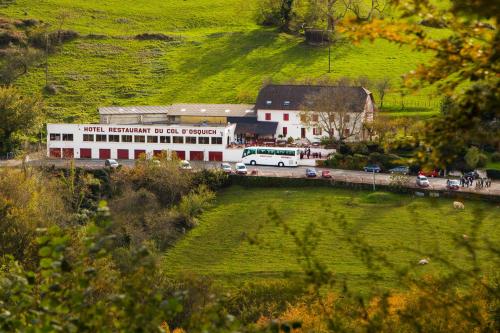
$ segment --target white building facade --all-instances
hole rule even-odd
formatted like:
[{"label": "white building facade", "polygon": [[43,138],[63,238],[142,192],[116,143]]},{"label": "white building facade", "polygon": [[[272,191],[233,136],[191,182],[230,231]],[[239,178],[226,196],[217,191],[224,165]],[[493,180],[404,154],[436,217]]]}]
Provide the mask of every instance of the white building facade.
[{"label": "white building facade", "polygon": [[235,125],[219,126],[190,126],[176,125],[166,126],[130,125],[82,124],[47,124],[47,156],[53,158],[80,159],[138,159],[143,155],[149,158],[165,153],[170,154],[175,153],[181,159],[204,161],[223,161],[227,152],[227,145],[234,140]]},{"label": "white building facade", "polygon": [[[260,91],[255,107],[257,114],[257,120],[261,122],[278,122],[276,137],[299,139],[305,139],[311,142],[318,142],[323,137],[327,135],[316,120],[316,125],[315,127],[314,114],[314,110],[306,110],[305,108],[307,97],[313,94],[319,93],[322,89],[328,89],[332,90],[339,89],[347,90],[353,99],[350,103],[351,112],[346,112],[350,120],[348,124],[343,127],[352,132],[348,141],[358,141],[367,139],[367,134],[362,127],[365,123],[373,121],[376,109],[372,93],[361,87],[309,86],[311,85],[268,85]],[[307,121],[300,115],[306,112],[313,112],[312,121]],[[336,138],[340,137],[339,133],[335,131],[334,135]]]},{"label": "white building facade", "polygon": [[361,87],[310,86],[304,85],[268,85],[261,89],[255,105],[237,104],[177,104],[165,106],[111,107],[99,108],[100,124],[47,124],[47,155],[52,158],[81,159],[138,159],[142,154],[149,158],[164,153],[170,154],[174,152],[180,159],[204,161],[228,161],[235,162],[241,160],[241,150],[244,145],[273,145],[278,138],[318,142],[323,137],[328,135],[314,121],[314,110],[308,111],[313,113],[313,121],[305,122],[302,114],[308,97],[325,89],[338,93],[338,89],[347,89],[350,96],[345,103],[349,106],[350,119],[357,124],[350,129],[357,133],[348,137],[353,141],[366,139],[362,124],[373,121],[375,108],[372,93]]}]

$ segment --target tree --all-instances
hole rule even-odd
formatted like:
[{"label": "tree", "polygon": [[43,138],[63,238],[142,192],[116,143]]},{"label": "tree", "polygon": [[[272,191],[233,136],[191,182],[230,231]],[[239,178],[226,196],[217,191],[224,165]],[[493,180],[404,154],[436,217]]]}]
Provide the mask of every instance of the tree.
[{"label": "tree", "polygon": [[279,26],[282,31],[289,32],[290,30],[290,24],[293,18],[294,8],[294,0],[260,0],[257,7],[257,19],[260,24],[267,25]]},{"label": "tree", "polygon": [[[473,144],[480,145],[487,144],[500,148],[500,85],[498,53],[500,46],[500,29],[491,29],[492,25],[496,27],[500,16],[497,2],[488,0],[478,0],[473,2],[462,0],[452,1],[448,7],[435,7],[427,0],[393,0],[394,13],[398,13],[399,19],[388,19],[380,18],[361,24],[354,19],[344,20],[341,30],[348,33],[357,41],[366,38],[373,40],[383,38],[401,45],[408,45],[419,51],[431,51],[436,55],[429,63],[421,65],[405,77],[405,82],[408,87],[417,88],[425,83],[436,84],[441,93],[450,96],[454,106],[449,111],[429,121],[425,131],[425,139],[421,146],[422,150],[419,155],[420,162],[445,167],[459,158],[463,148]],[[416,23],[415,17],[441,18],[449,28],[450,34],[441,38],[430,37],[425,28]]]},{"label": "tree", "polygon": [[474,169],[478,167],[484,167],[486,163],[487,159],[487,156],[482,153],[481,152],[477,147],[472,147],[467,150],[467,152],[464,157],[466,163],[469,168]]},{"label": "tree", "polygon": [[380,79],[375,82],[375,88],[378,94],[380,101],[379,109],[383,109],[383,104],[385,95],[387,92],[391,87],[391,82],[389,77],[385,77],[381,79]]},{"label": "tree", "polygon": [[290,23],[292,19],[293,7],[294,0],[282,0],[280,10],[280,15],[282,23],[281,25],[281,29],[286,32],[290,32]]},{"label": "tree", "polygon": [[358,22],[365,21],[370,21],[376,13],[381,14],[384,12],[388,1],[382,0],[371,0],[368,8],[365,0],[351,0],[349,1],[345,1],[346,5],[350,12],[354,14]]},{"label": "tree", "polygon": [[19,142],[21,136],[37,133],[40,129],[43,113],[43,103],[40,96],[23,96],[15,87],[0,87],[0,152],[11,151]]},{"label": "tree", "polygon": [[326,88],[322,89],[317,93],[307,96],[300,115],[302,122],[308,126],[318,128],[327,133],[330,140],[337,139],[341,144],[350,138],[359,135],[362,129],[362,124],[364,113],[361,109],[359,112],[354,111],[353,102],[357,97],[353,88],[340,86],[333,89]]},{"label": "tree", "polygon": [[3,54],[3,62],[2,66],[0,70],[0,82],[4,84],[10,84],[18,78],[23,75],[27,73],[29,68],[30,67],[40,62],[42,58],[42,52],[39,51],[30,47],[14,47],[5,50]]},{"label": "tree", "polygon": [[316,24],[320,21],[325,22],[326,20],[326,30],[333,33],[336,27],[337,21],[341,20],[345,16],[349,8],[345,0],[309,0],[309,11],[315,14],[313,15],[308,15],[316,20],[311,24]]}]

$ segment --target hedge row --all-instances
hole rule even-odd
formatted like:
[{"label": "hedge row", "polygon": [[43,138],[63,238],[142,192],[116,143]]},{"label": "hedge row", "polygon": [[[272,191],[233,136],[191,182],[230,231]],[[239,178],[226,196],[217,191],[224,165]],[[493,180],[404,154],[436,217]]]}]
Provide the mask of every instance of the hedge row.
[{"label": "hedge row", "polygon": [[[335,181],[319,178],[310,179],[306,178],[267,177],[255,176],[243,176],[231,175],[229,178],[231,185],[236,185],[253,188],[262,188],[271,187],[275,188],[286,187],[326,187],[343,188],[353,190],[368,191],[372,191],[373,187],[372,184],[364,183],[354,183],[339,181]],[[475,193],[455,191],[433,191],[426,189],[419,189],[377,184],[376,187],[377,191],[384,191],[403,194],[414,194],[418,192],[424,193],[425,196],[429,196],[433,193],[438,193],[439,197],[457,199],[462,199],[485,200],[493,202],[500,202],[500,196],[491,195],[484,193]]]},{"label": "hedge row", "polygon": [[487,177],[493,179],[500,180],[500,170],[496,169],[486,169]]}]

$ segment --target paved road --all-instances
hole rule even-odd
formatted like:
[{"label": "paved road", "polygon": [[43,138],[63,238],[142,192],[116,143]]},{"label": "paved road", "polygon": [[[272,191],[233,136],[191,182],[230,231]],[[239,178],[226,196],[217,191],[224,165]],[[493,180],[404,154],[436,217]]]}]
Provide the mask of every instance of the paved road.
[{"label": "paved road", "polygon": [[[375,179],[375,185],[390,184],[390,174],[379,173],[375,175],[361,171],[344,170],[321,168],[316,168],[319,175],[324,170],[330,170],[333,180],[360,183],[365,183],[372,184]],[[305,177],[305,171],[307,167],[301,166],[294,168],[284,168],[264,166],[249,166],[248,169],[251,170],[256,169],[259,176],[284,177],[296,178]],[[473,186],[469,188],[461,188],[459,191],[500,195],[500,182],[495,180],[490,188],[477,189]],[[104,160],[75,160],[75,166],[91,169],[98,169],[104,166]],[[69,165],[69,161],[61,160],[38,160],[36,161],[31,161],[27,164],[38,166],[43,165],[54,165],[58,167],[64,167]],[[430,184],[430,189],[435,190],[445,190],[446,182],[446,178],[429,178]],[[220,164],[216,162],[191,162],[193,169],[213,168],[217,168]],[[132,160],[119,161],[122,165],[132,167],[136,163]],[[417,188],[414,182],[414,177],[410,177],[412,178],[410,186]],[[9,166],[15,166],[15,163],[11,162]],[[3,161],[0,166],[4,163]]]}]

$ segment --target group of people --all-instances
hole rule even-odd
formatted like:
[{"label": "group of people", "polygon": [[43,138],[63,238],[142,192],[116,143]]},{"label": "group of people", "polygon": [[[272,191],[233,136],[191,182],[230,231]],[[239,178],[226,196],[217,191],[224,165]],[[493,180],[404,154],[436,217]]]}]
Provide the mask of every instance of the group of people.
[{"label": "group of people", "polygon": [[[485,187],[487,188],[491,187],[491,183],[492,183],[491,179],[481,177],[476,180],[476,188],[480,189]],[[474,178],[470,176],[466,177],[467,176],[462,176],[460,179],[460,183],[462,187],[468,187],[466,188],[473,186],[474,182]]]},{"label": "group of people", "polygon": [[306,148],[305,150],[300,152],[300,159],[306,158],[309,159],[312,155],[312,158],[316,159],[317,158],[321,159],[322,158],[322,154],[321,152],[317,152],[311,153],[311,149],[310,148]]}]

